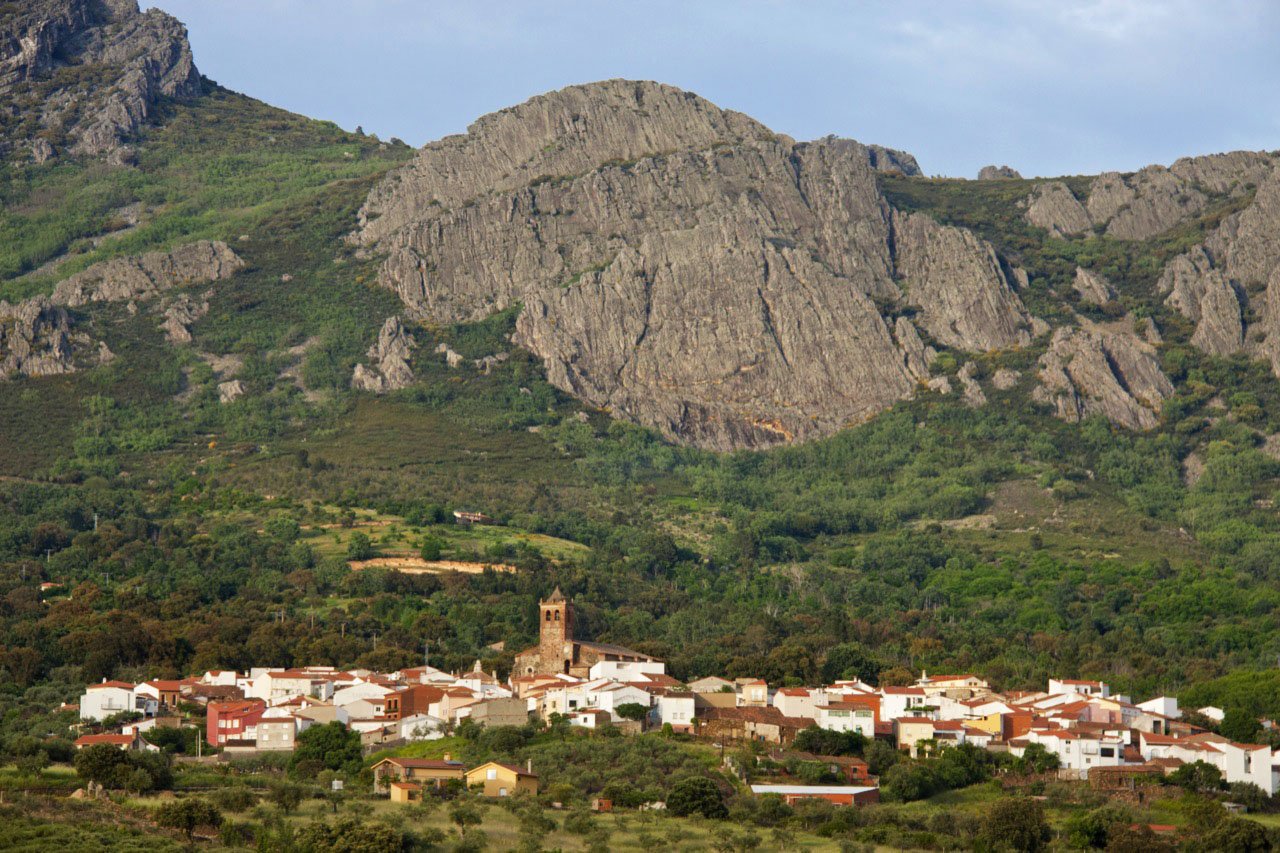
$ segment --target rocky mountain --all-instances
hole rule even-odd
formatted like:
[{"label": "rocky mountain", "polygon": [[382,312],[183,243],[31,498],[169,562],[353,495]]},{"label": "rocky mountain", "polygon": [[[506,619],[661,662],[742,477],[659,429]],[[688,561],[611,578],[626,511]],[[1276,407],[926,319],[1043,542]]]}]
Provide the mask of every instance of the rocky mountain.
[{"label": "rocky mountain", "polygon": [[74,154],[107,155],[117,162],[128,162],[131,156],[126,140],[151,115],[161,98],[192,98],[201,92],[201,83],[182,23],[156,9],[141,13],[135,0],[25,0],[0,5],[0,111],[4,147],[28,147],[33,161],[42,162],[64,151]]},{"label": "rocky mountain", "polygon": [[372,192],[361,214],[357,241],[388,256],[380,275],[418,321],[469,321],[521,302],[515,342],[543,358],[552,383],[591,404],[660,430],[669,437],[717,449],[766,446],[829,434],[914,393],[929,376],[918,335],[973,352],[1030,343],[1030,319],[995,251],[969,232],[892,210],[876,187],[875,168],[913,175],[919,169],[911,156],[834,137],[801,144],[689,93],[657,84],[615,80],[558,91],[478,120],[465,135],[434,142]]}]

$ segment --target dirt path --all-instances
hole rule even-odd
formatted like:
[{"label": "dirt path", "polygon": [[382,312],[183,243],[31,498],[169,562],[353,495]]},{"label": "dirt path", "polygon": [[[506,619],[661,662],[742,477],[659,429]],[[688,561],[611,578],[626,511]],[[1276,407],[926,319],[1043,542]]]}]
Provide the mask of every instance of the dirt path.
[{"label": "dirt path", "polygon": [[453,560],[426,561],[417,557],[383,557],[360,561],[349,561],[348,565],[354,570],[360,570],[366,568],[386,568],[409,574],[439,573],[450,571],[478,574],[489,568],[501,572],[513,572],[517,570],[515,566],[504,564],[451,561]]}]

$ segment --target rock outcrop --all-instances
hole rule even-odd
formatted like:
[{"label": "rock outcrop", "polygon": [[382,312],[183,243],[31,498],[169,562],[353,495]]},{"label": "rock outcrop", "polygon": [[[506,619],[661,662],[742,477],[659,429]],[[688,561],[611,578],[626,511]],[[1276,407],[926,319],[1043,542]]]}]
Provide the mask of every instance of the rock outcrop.
[{"label": "rock outcrop", "polygon": [[1080,296],[1082,300],[1100,306],[1116,299],[1117,294],[1110,282],[1102,276],[1077,266],[1073,288]]},{"label": "rock outcrop", "polygon": [[1060,239],[1087,232],[1092,226],[1088,213],[1067,185],[1060,181],[1049,181],[1036,186],[1027,199],[1026,221],[1033,226],[1045,229],[1052,236]]},{"label": "rock outcrop", "polygon": [[12,306],[0,299],[0,380],[13,375],[46,376],[66,373],[74,371],[70,318],[66,310],[43,297],[35,297]]},{"label": "rock outcrop", "polygon": [[968,405],[975,408],[982,406],[987,403],[987,398],[976,377],[977,369],[974,362],[968,362],[958,371],[957,376],[962,385],[964,402]]},{"label": "rock outcrop", "polygon": [[1204,351],[1214,355],[1229,355],[1240,350],[1244,344],[1244,329],[1240,301],[1234,289],[1224,273],[1214,265],[1213,260],[1202,247],[1174,258],[1166,267],[1157,286],[1161,293],[1167,293],[1166,304],[1177,310],[1197,326],[1191,342]]},{"label": "rock outcrop", "polygon": [[[56,285],[52,297],[36,297],[12,306],[0,302],[9,321],[0,332],[0,378],[11,374],[42,375],[74,371],[73,351],[94,343],[84,334],[71,335],[72,318],[65,308],[81,308],[92,303],[127,302],[131,314],[136,313],[138,300],[151,300],[179,287],[227,278],[245,266],[242,260],[223,243],[202,241],[173,250],[120,258],[96,264]],[[190,326],[208,312],[212,290],[198,296],[182,293],[161,302],[157,310],[162,316],[160,327],[171,343],[179,344],[191,342]],[[111,353],[100,341],[94,349],[102,363],[102,352]]]},{"label": "rock outcrop", "polygon": [[173,288],[228,278],[244,267],[244,262],[223,242],[199,241],[167,252],[158,252],[114,259],[96,264],[58,284],[52,298],[55,303],[77,308],[91,302],[109,302],[151,299]]},{"label": "rock outcrop", "polygon": [[1027,342],[1029,318],[992,249],[969,233],[919,216],[894,214],[876,186],[875,170],[919,171],[908,155],[833,137],[800,145],[752,120],[669,86],[616,80],[556,91],[476,121],[467,134],[430,143],[411,163],[376,186],[362,210],[356,241],[388,253],[379,280],[398,293],[410,317],[433,322],[473,321],[520,302],[515,341],[544,360],[550,382],[592,405],[661,430],[668,437],[716,449],[759,447],[829,434],[912,394],[927,374],[927,358],[902,326],[888,323],[876,304],[916,307],[915,326],[941,344],[975,351]]},{"label": "rock outcrop", "polygon": [[181,294],[164,305],[161,312],[164,319],[160,326],[169,342],[175,344],[186,344],[192,342],[190,327],[209,312],[212,291],[208,291],[198,297],[187,294]]},{"label": "rock outcrop", "polygon": [[1104,173],[1093,180],[1083,205],[1061,180],[1038,184],[1027,200],[1027,222],[1050,232],[1056,238],[1084,233],[1096,226],[1105,228],[1105,233],[1118,239],[1143,240],[1153,237],[1204,213],[1211,194],[1224,195],[1241,193],[1264,180],[1271,170],[1271,157],[1264,152],[1238,152],[1180,159],[1169,167],[1154,165],[1128,175],[1115,172]]},{"label": "rock outcrop", "polygon": [[216,386],[219,394],[219,403],[226,404],[233,402],[243,396],[245,392],[244,384],[239,380],[223,381]]},{"label": "rock outcrop", "polygon": [[1041,384],[1033,391],[1033,398],[1053,406],[1057,416],[1070,422],[1077,422],[1090,415],[1101,415],[1128,428],[1145,430],[1157,426],[1162,402],[1173,393],[1173,384],[1163,372],[1152,347],[1132,333],[1112,333],[1101,330],[1063,327],[1055,330],[1048,351],[1040,358],[1038,376]]},{"label": "rock outcrop", "polygon": [[[25,0],[0,6],[0,100],[16,104],[15,92],[37,93],[38,100],[19,107],[36,120],[44,135],[57,134],[55,143],[34,136],[26,143],[38,163],[66,150],[79,155],[115,154],[117,162],[127,162],[123,149],[126,139],[151,116],[160,98],[191,98],[203,91],[200,76],[195,67],[185,29],[179,21],[156,9],[141,13],[135,0]],[[11,138],[6,143],[19,144],[24,141]]]},{"label": "rock outcrop", "polygon": [[1006,165],[997,166],[993,165],[988,165],[981,168],[978,173],[977,180],[984,180],[1011,179],[1021,179],[1022,177],[1018,171]]},{"label": "rock outcrop", "polygon": [[391,316],[385,321],[378,338],[367,354],[374,363],[373,368],[359,363],[353,373],[352,388],[379,393],[408,387],[414,381],[410,360],[416,341],[405,329],[399,317]]}]

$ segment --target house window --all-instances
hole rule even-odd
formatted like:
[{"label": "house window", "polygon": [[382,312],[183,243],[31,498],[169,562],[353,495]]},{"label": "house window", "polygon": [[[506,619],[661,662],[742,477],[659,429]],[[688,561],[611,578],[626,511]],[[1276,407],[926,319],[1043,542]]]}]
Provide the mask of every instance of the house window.
[{"label": "house window", "polygon": [[499,789],[499,796],[502,797],[506,797],[507,795],[507,789],[504,787]]},{"label": "house window", "polygon": [[487,780],[496,780],[496,769],[492,768],[487,770]]}]

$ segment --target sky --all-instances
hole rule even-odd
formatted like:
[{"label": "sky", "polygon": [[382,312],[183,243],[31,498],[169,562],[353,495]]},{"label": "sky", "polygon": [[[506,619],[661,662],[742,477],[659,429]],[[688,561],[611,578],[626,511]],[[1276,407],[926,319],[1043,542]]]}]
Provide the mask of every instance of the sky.
[{"label": "sky", "polygon": [[697,93],[724,108],[739,110],[800,141],[833,134],[914,153],[926,174],[971,177],[985,164],[1009,164],[1028,177],[1132,170],[1184,156],[1242,149],[1280,150],[1280,2],[1269,0],[846,0],[625,0],[469,0],[142,0],[142,6],[156,5],[187,23],[198,69],[222,85],[299,113],[417,145],[457,132],[482,115],[564,86],[615,77],[656,80]]}]

